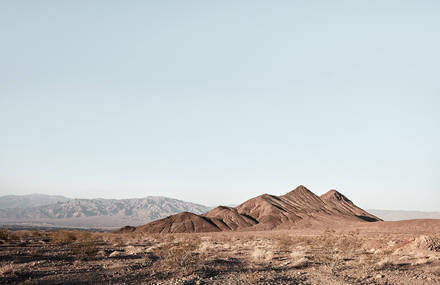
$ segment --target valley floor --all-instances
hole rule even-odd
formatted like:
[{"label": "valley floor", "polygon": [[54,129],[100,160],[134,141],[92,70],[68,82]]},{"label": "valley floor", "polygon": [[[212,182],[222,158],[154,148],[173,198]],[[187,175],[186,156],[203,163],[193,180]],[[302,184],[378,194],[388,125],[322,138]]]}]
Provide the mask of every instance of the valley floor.
[{"label": "valley floor", "polygon": [[166,234],[126,233],[122,234],[69,231],[46,232],[38,231],[8,231],[3,229],[0,233],[0,284],[7,284],[61,284],[134,284],[138,283],[145,284],[440,284],[440,220],[416,220],[414,221],[366,223],[334,226],[327,229],[301,229],[287,231],[203,233],[199,234]]}]

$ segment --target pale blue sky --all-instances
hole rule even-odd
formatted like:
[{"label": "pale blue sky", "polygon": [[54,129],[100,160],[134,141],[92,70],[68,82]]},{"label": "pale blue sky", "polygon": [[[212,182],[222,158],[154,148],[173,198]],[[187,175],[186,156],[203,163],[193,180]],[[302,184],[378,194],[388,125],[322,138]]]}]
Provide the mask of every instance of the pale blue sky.
[{"label": "pale blue sky", "polygon": [[111,1],[14,1],[0,1],[0,194],[24,194],[36,192],[88,198],[122,198],[162,195],[209,205],[237,203],[263,193],[282,194],[302,183],[319,195],[334,187],[365,208],[401,209],[438,211],[440,203],[440,1]]}]

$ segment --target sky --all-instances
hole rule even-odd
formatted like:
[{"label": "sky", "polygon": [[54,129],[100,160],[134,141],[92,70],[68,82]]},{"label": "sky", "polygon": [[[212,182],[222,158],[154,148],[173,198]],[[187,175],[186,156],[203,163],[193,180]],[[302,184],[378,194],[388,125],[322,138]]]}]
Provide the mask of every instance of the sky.
[{"label": "sky", "polygon": [[38,193],[55,194],[79,198],[129,198],[153,195],[171,197],[207,205],[236,204],[263,193],[281,195],[302,184],[318,195],[335,188],[364,208],[440,211],[440,1],[433,1],[139,1],[27,1],[5,0],[0,2],[0,195]]}]

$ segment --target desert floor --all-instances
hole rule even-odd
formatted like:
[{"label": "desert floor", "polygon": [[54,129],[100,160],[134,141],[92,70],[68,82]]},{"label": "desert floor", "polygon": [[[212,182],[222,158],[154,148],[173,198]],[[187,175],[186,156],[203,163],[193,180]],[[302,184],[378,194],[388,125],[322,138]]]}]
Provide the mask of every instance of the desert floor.
[{"label": "desert floor", "polygon": [[95,284],[99,283],[126,284],[140,283],[145,284],[440,284],[440,220],[416,220],[412,221],[365,223],[343,225],[333,225],[326,228],[307,228],[284,231],[204,233],[196,234],[168,234],[164,235],[140,233],[94,233],[82,231],[0,231],[0,283],[51,284]]}]

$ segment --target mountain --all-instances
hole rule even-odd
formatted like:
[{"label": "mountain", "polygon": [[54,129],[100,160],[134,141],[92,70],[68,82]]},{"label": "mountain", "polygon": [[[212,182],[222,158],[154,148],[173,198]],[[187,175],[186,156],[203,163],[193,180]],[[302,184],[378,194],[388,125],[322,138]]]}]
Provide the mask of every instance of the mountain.
[{"label": "mountain", "polygon": [[248,200],[236,207],[219,206],[204,214],[200,215],[185,213],[172,216],[138,227],[136,231],[156,233],[199,232],[231,231],[238,230],[268,230],[289,229],[297,226],[301,224],[309,226],[314,223],[325,223],[332,221],[371,222],[382,220],[358,207],[346,197],[334,189],[319,197],[302,185],[282,196],[264,194]]},{"label": "mountain", "polygon": [[440,219],[440,212],[431,212],[413,211],[391,210],[383,210],[369,209],[368,211],[375,215],[380,216],[383,220],[388,221],[389,221],[411,220],[416,219]]},{"label": "mountain", "polygon": [[183,212],[167,217],[158,221],[154,221],[149,223],[149,227],[150,231],[155,232],[211,232],[220,231],[220,229],[208,218],[201,215],[197,215],[193,213],[187,212]]},{"label": "mountain", "polygon": [[9,208],[0,210],[0,224],[13,224],[55,226],[96,227],[120,227],[126,225],[131,225],[136,226],[177,213],[186,211],[198,214],[208,211],[208,207],[175,199],[163,197],[154,197],[150,197],[134,199],[73,199],[48,205],[26,208]]},{"label": "mountain", "polygon": [[335,210],[342,214],[349,215],[353,214],[362,219],[366,221],[372,222],[377,220],[377,217],[365,211],[358,207],[350,200],[347,197],[335,190],[331,190],[325,194],[320,197],[325,203],[329,205]]},{"label": "mountain", "polygon": [[63,196],[54,195],[36,194],[30,194],[28,195],[9,195],[0,197],[0,209],[13,208],[26,208],[42,206],[52,204],[59,202],[65,202],[71,199]]}]

